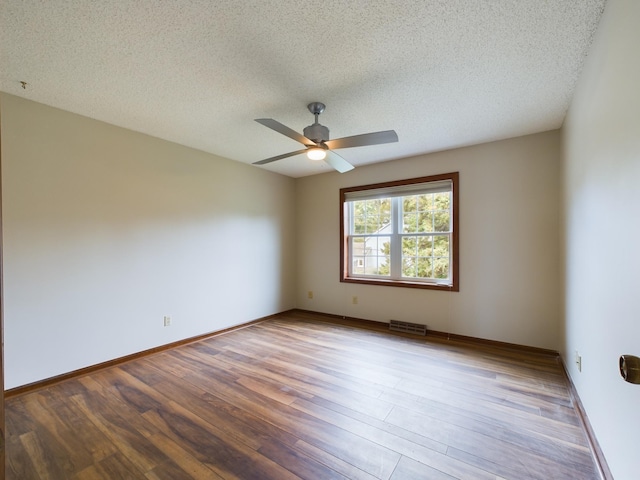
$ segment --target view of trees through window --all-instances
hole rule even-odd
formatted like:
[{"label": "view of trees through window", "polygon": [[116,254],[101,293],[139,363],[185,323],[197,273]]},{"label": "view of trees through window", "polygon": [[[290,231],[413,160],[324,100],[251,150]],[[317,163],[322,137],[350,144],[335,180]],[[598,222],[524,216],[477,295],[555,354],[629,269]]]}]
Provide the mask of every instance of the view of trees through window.
[{"label": "view of trees through window", "polygon": [[352,247],[353,273],[357,274],[389,276],[390,272],[390,239],[388,235],[391,233],[391,198],[365,200],[352,202],[353,214],[353,234],[363,236],[354,236]]},{"label": "view of trees through window", "polygon": [[[392,255],[400,255],[400,277],[419,279],[448,279],[450,274],[451,210],[451,191],[375,199],[358,200],[350,202],[351,216],[351,247],[352,275],[365,275],[392,276]],[[397,254],[392,248],[401,249]]]}]

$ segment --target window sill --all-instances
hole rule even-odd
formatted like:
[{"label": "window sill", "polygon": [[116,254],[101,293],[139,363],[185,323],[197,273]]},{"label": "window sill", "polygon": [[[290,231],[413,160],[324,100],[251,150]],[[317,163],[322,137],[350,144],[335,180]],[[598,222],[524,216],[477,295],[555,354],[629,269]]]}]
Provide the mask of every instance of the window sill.
[{"label": "window sill", "polygon": [[459,288],[456,283],[450,284],[417,282],[398,280],[371,279],[356,277],[343,277],[340,282],[359,284],[385,286],[395,287],[412,288],[434,290],[452,292],[458,292]]}]

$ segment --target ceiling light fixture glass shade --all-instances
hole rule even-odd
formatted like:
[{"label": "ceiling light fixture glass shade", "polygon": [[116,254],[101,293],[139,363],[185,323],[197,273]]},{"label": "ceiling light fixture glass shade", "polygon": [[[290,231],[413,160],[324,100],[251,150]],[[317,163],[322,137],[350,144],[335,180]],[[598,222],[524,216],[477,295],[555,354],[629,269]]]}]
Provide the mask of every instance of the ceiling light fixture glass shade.
[{"label": "ceiling light fixture glass shade", "polygon": [[323,148],[317,147],[313,148],[311,148],[307,150],[307,157],[311,160],[324,160],[326,157],[326,152]]}]

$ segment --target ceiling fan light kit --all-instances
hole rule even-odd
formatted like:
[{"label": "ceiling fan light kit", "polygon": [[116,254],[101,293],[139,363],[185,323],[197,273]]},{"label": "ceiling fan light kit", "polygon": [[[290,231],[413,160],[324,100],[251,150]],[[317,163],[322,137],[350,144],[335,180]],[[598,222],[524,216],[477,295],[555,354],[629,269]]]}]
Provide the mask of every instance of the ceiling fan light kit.
[{"label": "ceiling fan light kit", "polygon": [[324,160],[326,157],[326,152],[324,149],[320,148],[309,148],[307,151],[307,157],[311,160],[319,161],[320,160]]},{"label": "ceiling fan light kit", "polygon": [[330,140],[329,135],[329,129],[319,123],[318,117],[326,108],[322,102],[313,102],[306,106],[315,117],[315,123],[304,128],[302,135],[277,121],[269,118],[256,119],[255,121],[271,129],[303,144],[306,148],[262,160],[254,163],[254,165],[261,165],[304,153],[312,160],[323,160],[338,172],[343,173],[354,168],[349,162],[333,151],[334,149],[355,147],[397,142],[398,138],[396,132],[391,130],[370,133]]}]

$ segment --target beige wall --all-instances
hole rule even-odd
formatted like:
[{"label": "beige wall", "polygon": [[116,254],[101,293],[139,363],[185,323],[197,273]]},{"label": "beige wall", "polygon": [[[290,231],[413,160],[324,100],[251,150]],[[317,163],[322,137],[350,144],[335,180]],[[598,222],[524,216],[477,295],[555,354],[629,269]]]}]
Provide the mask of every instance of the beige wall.
[{"label": "beige wall", "polygon": [[[618,359],[621,354],[640,355],[640,311],[638,307],[640,262],[640,92],[640,3],[636,0],[609,0],[589,57],[584,69],[563,130],[565,174],[564,182],[566,270],[566,327],[562,353],[613,474],[617,480],[636,479],[639,475],[638,437],[640,430],[640,385],[625,384],[618,372]],[[576,350],[582,357],[582,372],[578,371],[573,359]]]},{"label": "beige wall", "polygon": [[[6,388],[14,387],[185,338],[221,329],[294,307],[294,180],[245,165],[2,93],[2,135]],[[170,315],[174,325],[163,328],[163,316]]]},{"label": "beige wall", "polygon": [[[560,166],[560,133],[554,131],[359,168],[345,174],[325,174],[298,179],[296,183],[297,273],[297,307],[309,310],[386,322],[392,319],[427,324],[430,329],[558,350],[561,301],[559,230]],[[340,283],[339,278],[339,188],[442,173],[460,171],[460,293]],[[358,305],[352,304],[352,296],[358,296]],[[306,297],[309,290],[314,292],[313,300]]]}]

